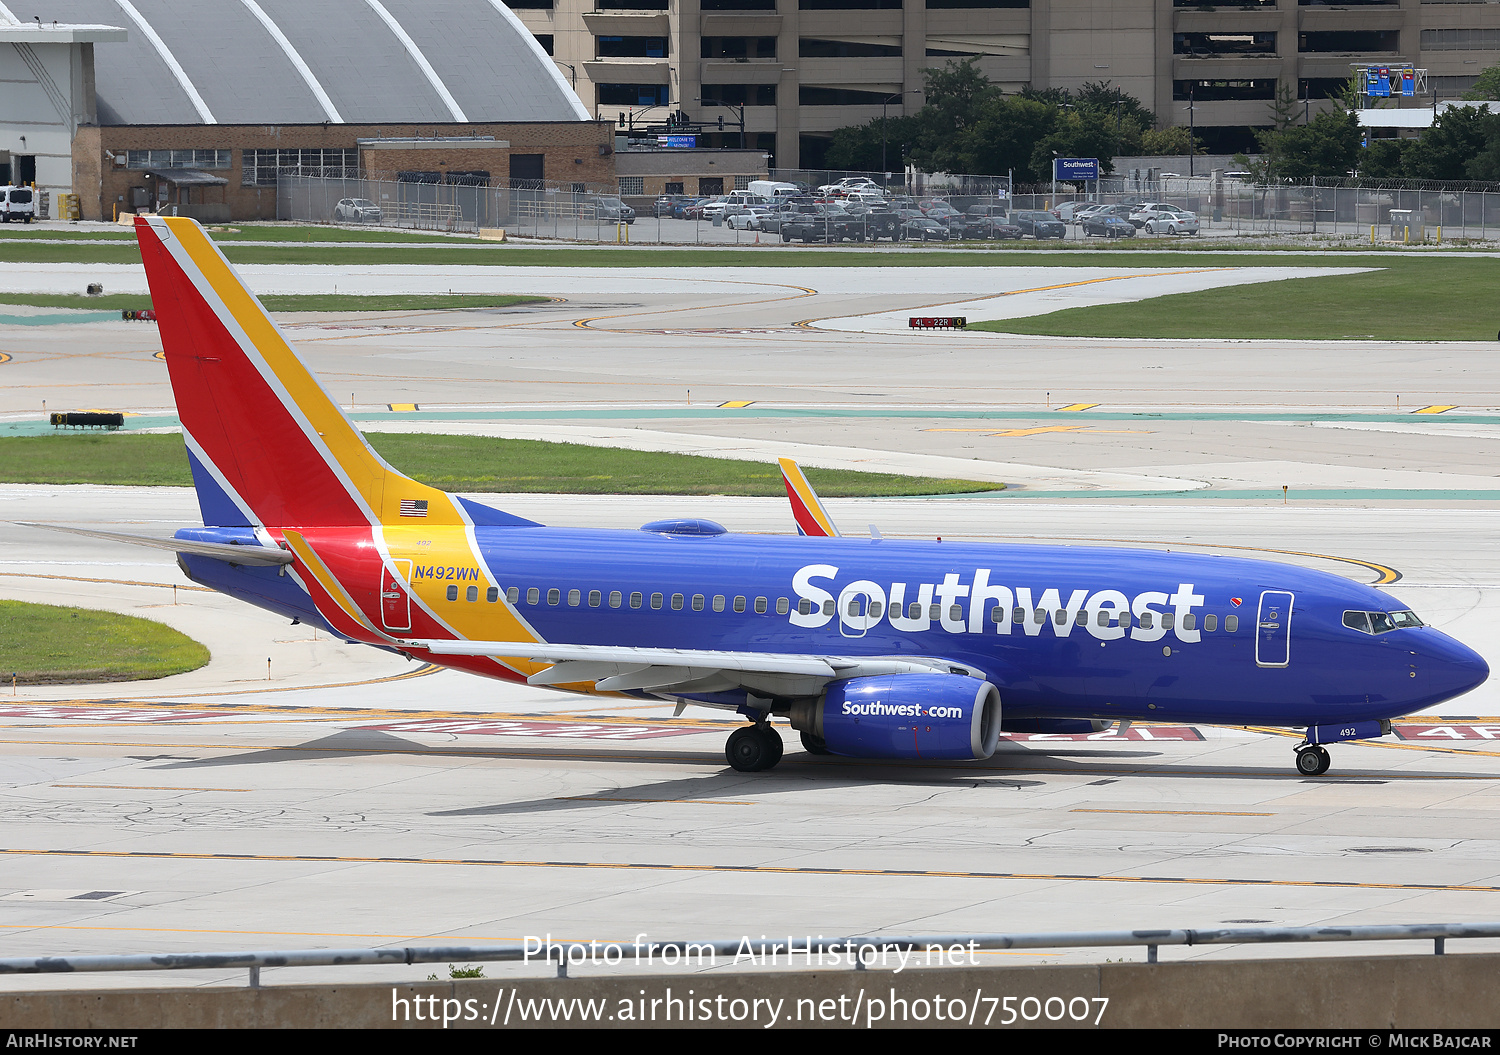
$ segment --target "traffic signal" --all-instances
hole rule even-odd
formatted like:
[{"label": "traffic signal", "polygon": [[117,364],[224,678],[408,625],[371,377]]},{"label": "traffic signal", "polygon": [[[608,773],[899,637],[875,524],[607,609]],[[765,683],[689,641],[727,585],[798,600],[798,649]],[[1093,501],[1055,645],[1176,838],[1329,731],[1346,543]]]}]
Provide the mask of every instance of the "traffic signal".
[{"label": "traffic signal", "polygon": [[722,115],[719,115],[717,119],[718,130],[722,132],[724,127],[724,119]]},{"label": "traffic signal", "polygon": [[618,123],[619,127],[626,127],[626,114],[623,112],[619,112],[618,117]]}]

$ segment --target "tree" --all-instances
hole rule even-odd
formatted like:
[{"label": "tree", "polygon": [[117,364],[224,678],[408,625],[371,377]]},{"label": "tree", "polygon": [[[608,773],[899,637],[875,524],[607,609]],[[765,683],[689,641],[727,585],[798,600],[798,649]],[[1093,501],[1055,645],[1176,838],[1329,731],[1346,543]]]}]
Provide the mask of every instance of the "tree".
[{"label": "tree", "polygon": [[1500,100],[1500,63],[1487,68],[1480,73],[1476,82],[1462,98],[1466,100]]},{"label": "tree", "polygon": [[1296,180],[1319,176],[1343,176],[1355,168],[1359,158],[1361,135],[1355,114],[1351,111],[1320,113],[1306,125],[1292,125],[1283,129],[1258,132],[1257,137],[1264,155],[1267,175],[1272,178]]},{"label": "tree", "polygon": [[1161,130],[1148,129],[1142,133],[1140,151],[1142,155],[1153,156],[1184,156],[1202,151],[1202,142],[1191,135],[1187,126],[1170,126]]},{"label": "tree", "polygon": [[1420,138],[1406,149],[1403,156],[1403,170],[1408,177],[1437,180],[1470,180],[1469,163],[1485,151],[1491,139],[1500,134],[1500,116],[1471,106],[1449,108],[1440,113],[1435,124],[1424,131]]}]

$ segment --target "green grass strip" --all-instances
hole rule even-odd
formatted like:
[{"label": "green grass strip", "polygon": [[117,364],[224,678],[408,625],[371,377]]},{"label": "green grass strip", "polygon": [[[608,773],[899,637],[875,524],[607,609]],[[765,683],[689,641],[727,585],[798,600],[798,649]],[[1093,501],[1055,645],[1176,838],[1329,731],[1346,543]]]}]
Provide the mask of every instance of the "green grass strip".
[{"label": "green grass strip", "polygon": [[[551,442],[451,435],[370,433],[366,438],[387,461],[416,480],[449,492],[783,496],[785,492],[779,469],[772,464]],[[0,483],[191,486],[192,482],[181,438],[176,435],[121,435],[59,432],[54,435],[0,438]],[[984,492],[1004,489],[999,483],[809,468],[808,477],[823,497],[882,497]]]},{"label": "green grass strip", "polygon": [[1136,302],[1072,308],[1044,315],[971,324],[968,329],[1032,335],[1158,339],[1221,338],[1315,340],[1377,339],[1392,340],[1493,341],[1500,330],[1500,309],[1492,293],[1500,279],[1500,260],[1427,259],[1360,274],[1298,278],[1169,295]]},{"label": "green grass strip", "polygon": [[166,625],[146,619],[87,609],[0,600],[0,641],[5,642],[0,679],[24,685],[83,683],[155,679],[196,669],[210,661],[209,649]]}]

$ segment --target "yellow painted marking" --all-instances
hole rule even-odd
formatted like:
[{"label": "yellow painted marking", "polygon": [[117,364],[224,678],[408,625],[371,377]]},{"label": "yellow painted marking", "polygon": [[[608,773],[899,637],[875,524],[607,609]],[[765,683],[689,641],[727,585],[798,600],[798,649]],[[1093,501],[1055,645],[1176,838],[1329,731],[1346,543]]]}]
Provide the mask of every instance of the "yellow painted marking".
[{"label": "yellow painted marking", "polygon": [[152,357],[161,361],[165,361],[166,357],[164,351],[159,350],[159,351],[154,352]]},{"label": "yellow painted marking", "polygon": [[1105,430],[1087,426],[1052,425],[1038,427],[996,430],[992,428],[934,428],[922,430],[929,432],[948,432],[983,433],[992,436],[1021,437],[1049,433],[1080,432],[1084,431],[1097,434],[1151,434],[1151,430]]},{"label": "yellow painted marking", "polygon": [[12,360],[12,356],[8,353],[0,352],[0,363],[8,362]]},{"label": "yellow painted marking", "polygon": [[753,405],[754,400],[741,400],[739,401],[730,401],[719,404],[719,408],[744,408]]},{"label": "yellow painted marking", "polygon": [[1327,880],[1268,879],[1138,875],[1027,873],[950,870],[876,869],[799,866],[526,860],[522,859],[415,858],[315,855],[285,855],[146,851],[0,848],[0,854],[67,858],[197,860],[242,865],[246,862],[453,866],[577,870],[631,870],[700,873],[734,873],[756,875],[856,876],[903,879],[912,877],[1205,886],[1232,886],[1500,893],[1500,886],[1473,884],[1417,884]]},{"label": "yellow painted marking", "polygon": [[1087,410],[1102,405],[1098,403],[1077,403],[1058,408],[1058,412],[1074,412]]},{"label": "yellow painted marking", "polygon": [[390,403],[386,404],[391,412],[414,412],[420,409],[416,403]]},{"label": "yellow painted marking", "polygon": [[1268,812],[1246,812],[1153,810],[1136,810],[1093,808],[1076,808],[1069,811],[1075,813],[1094,813],[1103,814],[1158,815],[1213,816],[1227,816],[1270,817],[1276,814]]},{"label": "yellow painted marking", "polygon": [[1431,405],[1412,412],[1419,414],[1439,414],[1457,408],[1458,405]]},{"label": "yellow painted marking", "polygon": [[197,791],[210,792],[214,791],[237,792],[249,792],[255,789],[157,786],[106,785],[101,784],[54,784],[53,787],[95,789],[128,790]]}]

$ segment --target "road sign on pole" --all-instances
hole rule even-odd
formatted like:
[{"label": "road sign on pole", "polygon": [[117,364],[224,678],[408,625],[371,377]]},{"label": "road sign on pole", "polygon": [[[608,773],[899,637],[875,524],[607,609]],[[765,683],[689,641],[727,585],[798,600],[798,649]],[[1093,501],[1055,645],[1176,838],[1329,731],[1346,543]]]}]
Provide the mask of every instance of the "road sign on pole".
[{"label": "road sign on pole", "polygon": [[1100,166],[1098,158],[1068,158],[1056,157],[1054,161],[1054,180],[1063,181],[1079,181],[1098,180],[1100,175]]}]

